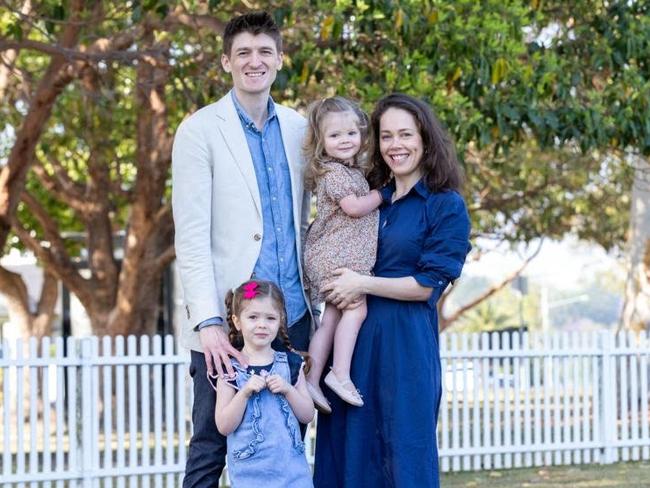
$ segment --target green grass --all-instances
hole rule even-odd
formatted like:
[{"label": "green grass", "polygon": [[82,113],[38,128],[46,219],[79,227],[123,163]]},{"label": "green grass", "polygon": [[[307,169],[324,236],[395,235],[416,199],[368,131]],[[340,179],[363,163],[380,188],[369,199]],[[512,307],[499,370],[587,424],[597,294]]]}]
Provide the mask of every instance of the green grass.
[{"label": "green grass", "polygon": [[478,487],[511,488],[555,488],[559,487],[582,488],[650,488],[650,462],[633,462],[604,465],[593,464],[589,465],[526,468],[522,468],[494,471],[465,472],[455,473],[443,473],[441,479],[441,488],[469,488]]}]

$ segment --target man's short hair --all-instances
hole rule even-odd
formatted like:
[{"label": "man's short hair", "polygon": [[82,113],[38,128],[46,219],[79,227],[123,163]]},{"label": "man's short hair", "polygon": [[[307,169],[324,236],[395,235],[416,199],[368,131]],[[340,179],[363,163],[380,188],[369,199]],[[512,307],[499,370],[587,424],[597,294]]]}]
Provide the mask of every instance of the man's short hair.
[{"label": "man's short hair", "polygon": [[271,37],[275,42],[278,52],[282,52],[282,43],[281,34],[279,28],[272,17],[266,12],[253,12],[245,14],[232,18],[225,27],[223,38],[223,51],[226,56],[230,56],[234,38],[239,34],[243,32],[247,32],[254,35],[265,34]]}]

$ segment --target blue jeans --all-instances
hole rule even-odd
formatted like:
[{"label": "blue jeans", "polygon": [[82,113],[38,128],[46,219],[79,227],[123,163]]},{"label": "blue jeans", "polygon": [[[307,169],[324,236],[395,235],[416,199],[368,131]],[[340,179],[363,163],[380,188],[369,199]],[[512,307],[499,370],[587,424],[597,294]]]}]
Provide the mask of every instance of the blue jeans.
[{"label": "blue jeans", "polygon": [[[183,488],[217,488],[221,474],[225,466],[227,448],[226,443],[226,437],[220,434],[217,429],[214,418],[216,399],[216,393],[207,378],[207,370],[203,353],[191,351],[190,375],[193,380],[194,401],[192,411],[192,419],[194,431],[190,441]],[[311,320],[308,312],[299,321],[289,328],[289,338],[294,348],[303,351],[308,349]],[[283,343],[276,339],[273,344],[274,349],[281,351],[286,351]],[[304,437],[305,427],[301,425],[301,431]]]}]

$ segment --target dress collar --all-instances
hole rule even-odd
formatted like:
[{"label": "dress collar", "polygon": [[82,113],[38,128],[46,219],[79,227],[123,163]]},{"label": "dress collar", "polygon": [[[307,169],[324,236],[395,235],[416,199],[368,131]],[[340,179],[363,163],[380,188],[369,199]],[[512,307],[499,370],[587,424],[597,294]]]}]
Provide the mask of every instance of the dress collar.
[{"label": "dress collar", "polygon": [[[414,194],[418,195],[424,199],[426,199],[431,195],[431,191],[428,188],[424,182],[424,178],[421,178],[409,191],[406,195]],[[394,178],[387,185],[380,189],[380,193],[384,202],[390,203],[394,192],[396,187]]]}]

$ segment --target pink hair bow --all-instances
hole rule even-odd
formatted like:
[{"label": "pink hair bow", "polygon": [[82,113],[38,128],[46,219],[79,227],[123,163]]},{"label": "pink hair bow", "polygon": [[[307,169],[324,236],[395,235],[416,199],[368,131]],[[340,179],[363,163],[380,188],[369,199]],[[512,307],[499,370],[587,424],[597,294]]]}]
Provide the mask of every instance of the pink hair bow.
[{"label": "pink hair bow", "polygon": [[257,294],[256,290],[258,286],[258,282],[250,282],[243,286],[244,293],[243,294],[243,298],[246,299],[250,300],[255,298]]}]

